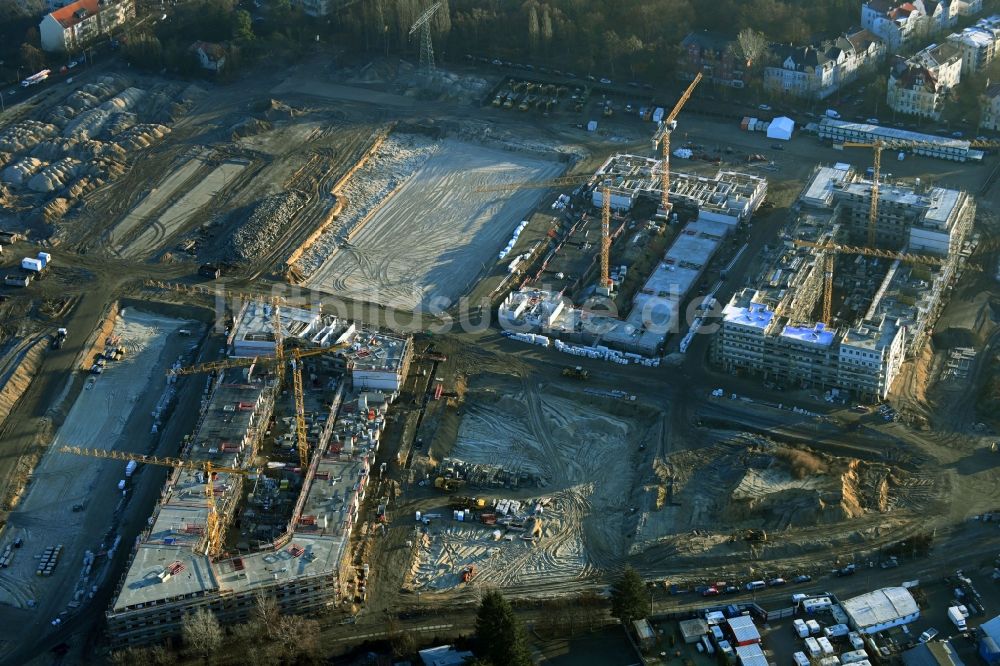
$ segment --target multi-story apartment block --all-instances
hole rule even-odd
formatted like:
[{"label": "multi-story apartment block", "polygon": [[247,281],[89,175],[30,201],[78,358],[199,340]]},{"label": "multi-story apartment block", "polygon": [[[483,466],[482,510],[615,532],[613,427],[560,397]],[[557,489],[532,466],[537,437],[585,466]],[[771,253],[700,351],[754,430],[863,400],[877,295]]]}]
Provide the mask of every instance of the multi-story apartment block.
[{"label": "multi-story apartment block", "polygon": [[884,40],[890,53],[894,53],[919,40],[938,33],[954,25],[958,15],[949,0],[870,0],[861,6],[861,25]]},{"label": "multi-story apartment block", "polygon": [[77,0],[77,1],[55,10],[44,16],[39,26],[42,49],[49,52],[62,51],[73,51],[100,37],[105,36],[135,17],[135,0]]},{"label": "multi-story apartment block", "polygon": [[951,34],[947,37],[948,43],[954,46],[959,50],[962,61],[962,73],[967,75],[981,72],[995,57],[998,42],[1000,42],[1000,16],[992,16],[981,20],[974,26],[969,27],[960,32]]},{"label": "multi-story apartment block", "polygon": [[939,119],[949,92],[960,81],[962,69],[962,59],[959,50],[949,42],[941,45],[934,44],[924,49],[908,59],[897,56],[891,68],[887,87],[887,102],[892,109],[902,113]]},{"label": "multi-story apartment block", "polygon": [[800,97],[826,98],[844,85],[856,79],[860,73],[873,67],[886,56],[885,44],[869,30],[861,30],[815,47],[797,47],[789,45],[773,45],[770,50],[771,66],[764,68],[764,86],[769,90]]},{"label": "multi-story apartment block", "polygon": [[747,64],[736,55],[734,41],[727,37],[706,31],[689,33],[680,44],[682,51],[678,69],[678,77],[689,81],[694,78],[698,72],[714,83],[736,88],[744,88],[744,76]]},{"label": "multi-story apartment block", "polygon": [[[917,350],[931,330],[959,264],[976,207],[969,194],[956,190],[886,185],[882,191],[875,231],[880,247],[942,256],[942,266],[916,271],[899,261],[886,261],[877,266],[866,260],[835,259],[835,275],[852,266],[859,272],[832,281],[848,290],[843,319],[835,306],[829,324],[812,320],[823,296],[830,256],[817,247],[830,240],[851,245],[867,233],[872,182],[840,166],[818,168],[798,200],[796,216],[782,234],[786,241],[784,249],[762,271],[756,287],[737,292],[723,310],[721,325],[712,345],[713,360],[729,372],[760,377],[790,387],[848,391],[862,398],[882,398],[888,393],[907,353]],[[810,242],[811,248],[788,242],[788,238]],[[856,288],[863,283],[870,285],[865,295]]]}]

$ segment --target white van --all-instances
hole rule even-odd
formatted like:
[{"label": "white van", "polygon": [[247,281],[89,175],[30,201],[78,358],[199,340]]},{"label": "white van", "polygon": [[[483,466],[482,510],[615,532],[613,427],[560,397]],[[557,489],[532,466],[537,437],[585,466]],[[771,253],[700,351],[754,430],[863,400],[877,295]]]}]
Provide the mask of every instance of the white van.
[{"label": "white van", "polygon": [[762,580],[752,581],[747,583],[745,587],[747,591],[752,591],[766,588],[766,582]]}]

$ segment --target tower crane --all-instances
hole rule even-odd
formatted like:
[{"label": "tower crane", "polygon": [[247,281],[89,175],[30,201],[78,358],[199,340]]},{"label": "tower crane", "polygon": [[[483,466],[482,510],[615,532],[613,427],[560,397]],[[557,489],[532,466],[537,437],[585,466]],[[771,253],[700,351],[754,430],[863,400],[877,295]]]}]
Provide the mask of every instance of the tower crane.
[{"label": "tower crane", "polygon": [[69,453],[81,456],[141,463],[203,472],[205,479],[205,492],[207,500],[208,510],[206,521],[206,529],[205,554],[214,558],[222,551],[222,522],[216,506],[214,488],[214,474],[221,473],[245,476],[256,472],[242,468],[215,465],[210,461],[199,461],[165,457],[160,457],[109,450],[87,448],[76,446],[62,446],[59,450],[64,453]]},{"label": "tower crane", "polygon": [[[309,463],[309,450],[305,417],[303,384],[301,374],[303,358],[330,353],[348,347],[348,342],[328,347],[305,349],[296,348],[291,350],[293,387],[296,417],[296,440],[300,464],[304,469]],[[226,369],[248,367],[261,362],[282,365],[287,354],[283,354],[280,359],[277,355],[269,358],[247,357],[232,358],[209,362],[189,367],[168,370],[167,375],[189,375]]]},{"label": "tower crane", "polygon": [[[796,239],[791,242],[797,246],[820,250],[824,253],[823,260],[824,281],[823,290],[822,315],[821,319],[828,325],[832,325],[832,300],[834,265],[833,254],[849,254],[895,260],[908,263],[938,266],[946,265],[949,260],[944,257],[890,251],[869,247],[861,247],[837,244],[831,241],[823,242],[815,242]],[[969,265],[968,269],[979,271],[978,267]]]},{"label": "tower crane", "polygon": [[[873,153],[873,170],[871,192],[871,199],[867,232],[867,247],[874,248],[876,244],[876,227],[879,202],[881,156],[883,150],[916,150],[934,148],[931,144],[918,141],[909,141],[877,139],[871,142],[863,142],[845,141],[842,145],[846,148],[871,148]],[[968,144],[973,148],[1000,148],[1000,142],[990,141],[973,141]]]},{"label": "tower crane", "polygon": [[669,189],[670,179],[669,175],[670,137],[671,133],[676,127],[676,118],[692,95],[694,90],[703,77],[702,73],[698,72],[693,80],[681,96],[667,117],[662,121],[653,137],[653,151],[660,147],[662,156],[661,175],[661,214],[666,218],[669,214]]}]

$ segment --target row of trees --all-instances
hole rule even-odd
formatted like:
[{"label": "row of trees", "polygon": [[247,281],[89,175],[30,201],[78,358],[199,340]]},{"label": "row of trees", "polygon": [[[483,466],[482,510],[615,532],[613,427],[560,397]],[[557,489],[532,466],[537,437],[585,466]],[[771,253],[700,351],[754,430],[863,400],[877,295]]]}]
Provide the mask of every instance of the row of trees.
[{"label": "row of trees", "polygon": [[[248,622],[231,627],[228,642],[225,631],[212,611],[203,608],[190,613],[183,621],[181,638],[188,658],[208,662],[225,647],[226,657],[239,659],[250,666],[262,666],[281,663],[316,663],[321,657],[319,640],[320,626],[318,621],[300,616],[281,614],[274,596],[260,594]],[[499,591],[489,591],[483,595],[476,617],[474,666],[529,666],[533,663],[524,624],[517,616],[508,600]],[[591,630],[603,624],[605,602],[597,594],[585,594],[568,604],[548,605],[542,621],[536,629],[555,628],[562,619],[570,623],[561,627],[563,632],[573,633],[577,628]],[[627,567],[611,592],[612,615],[627,624],[647,616],[647,596],[644,582],[633,568]],[[159,666],[176,663],[177,656],[162,646],[143,649],[132,648],[112,653],[111,664],[127,666],[138,663]],[[411,634],[390,621],[389,636],[396,657],[410,656],[418,647]],[[558,624],[548,625],[548,619],[552,619]]]},{"label": "row of trees", "polygon": [[[766,34],[771,41],[805,43],[840,33],[859,22],[857,0],[828,0],[822,3],[806,0],[720,0],[700,3],[693,0],[651,0],[623,3],[613,0],[527,0],[521,4],[489,0],[443,0],[431,24],[437,50],[454,59],[465,53],[492,56],[521,61],[544,61],[561,68],[602,75],[630,74],[656,80],[670,74],[678,53],[678,45],[685,35],[695,29],[716,30],[733,36],[742,27]],[[336,19],[344,39],[368,50],[413,51],[417,45],[407,34],[415,18],[435,0],[364,0]]]}]

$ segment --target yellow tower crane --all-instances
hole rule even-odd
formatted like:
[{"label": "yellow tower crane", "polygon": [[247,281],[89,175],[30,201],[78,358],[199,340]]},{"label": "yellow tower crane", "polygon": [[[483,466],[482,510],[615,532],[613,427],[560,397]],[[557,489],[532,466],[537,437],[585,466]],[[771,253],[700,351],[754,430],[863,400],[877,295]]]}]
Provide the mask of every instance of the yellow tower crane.
[{"label": "yellow tower crane", "polygon": [[290,355],[292,359],[293,369],[292,373],[295,404],[297,445],[300,463],[303,468],[307,466],[309,461],[309,451],[305,418],[303,381],[301,375],[302,359],[334,352],[349,346],[347,343],[328,347],[304,349],[293,349],[280,359],[276,357],[238,357],[209,362],[183,368],[166,370],[168,375],[190,375],[234,368],[250,367],[258,363],[283,365],[285,356]]},{"label": "yellow tower crane", "polygon": [[[882,250],[876,248],[842,245],[830,241],[824,242],[815,242],[795,239],[791,242],[797,246],[820,250],[824,253],[823,260],[824,278],[822,312],[821,320],[828,325],[832,325],[832,300],[834,265],[834,254],[847,254],[867,256],[900,261],[910,263],[937,266],[943,266],[948,262],[948,258],[935,256]],[[970,265],[966,267],[973,270],[980,270],[976,267]]]},{"label": "yellow tower crane", "polygon": [[72,446],[62,446],[59,451],[77,455],[105,459],[127,461],[203,472],[205,479],[205,492],[207,500],[208,512],[206,520],[206,537],[204,553],[211,557],[217,557],[222,551],[222,522],[215,503],[214,484],[214,477],[217,472],[245,476],[256,472],[252,470],[233,467],[215,465],[209,461],[198,461],[164,457],[157,457],[132,453]]},{"label": "yellow tower crane", "polygon": [[702,73],[698,72],[693,80],[679,99],[671,111],[661,123],[653,137],[653,147],[654,153],[659,147],[662,156],[661,173],[661,207],[660,214],[666,218],[669,214],[669,191],[670,179],[669,170],[670,148],[670,137],[672,132],[676,127],[676,118],[692,95],[694,90],[702,78]]},{"label": "yellow tower crane", "polygon": [[610,182],[606,180],[602,185],[602,216],[601,220],[602,226],[600,266],[601,271],[600,278],[600,286],[610,296],[612,288],[609,271],[611,238],[610,237],[611,198],[610,189]]},{"label": "yellow tower crane", "polygon": [[[909,141],[876,139],[872,142],[861,142],[847,141],[842,144],[846,148],[872,148],[873,156],[871,198],[866,243],[868,247],[874,248],[877,240],[876,234],[881,174],[881,156],[883,150],[926,150],[936,148],[932,144],[916,141]],[[990,141],[969,141],[970,148],[977,148],[988,149],[1000,147],[1000,142]]]}]

